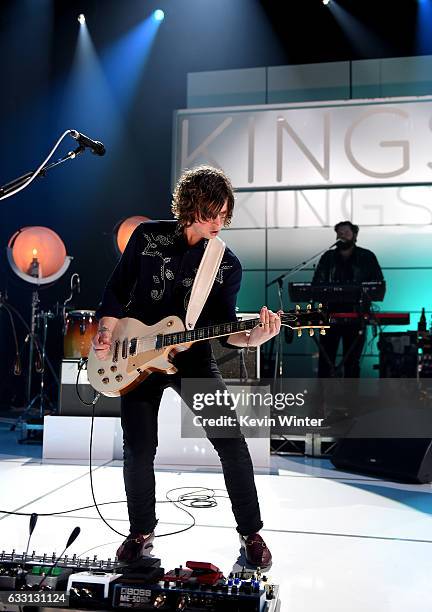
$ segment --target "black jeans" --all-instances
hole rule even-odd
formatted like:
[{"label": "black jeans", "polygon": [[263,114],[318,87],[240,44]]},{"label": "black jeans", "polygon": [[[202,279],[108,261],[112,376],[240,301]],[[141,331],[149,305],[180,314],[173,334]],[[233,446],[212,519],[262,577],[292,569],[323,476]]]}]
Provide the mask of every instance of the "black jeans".
[{"label": "black jeans", "polygon": [[[158,440],[158,428],[157,424],[159,405],[164,389],[171,385],[180,395],[182,377],[212,379],[212,388],[223,391],[227,389],[209,349],[193,351],[193,347],[188,351],[177,355],[174,362],[179,371],[176,375],[169,375],[154,373],[131,392],[122,397],[121,408],[121,418],[124,440],[124,479],[126,491],[131,533],[150,533],[154,529],[157,522],[155,511],[155,486],[154,463]],[[263,527],[254,479],[253,468],[247,444],[242,434],[238,430],[238,436],[229,438],[209,438],[221,461],[227,491],[230,498],[238,532],[245,536],[255,533]],[[185,397],[183,392],[183,400],[190,406],[190,398]]]},{"label": "black jeans", "polygon": [[[320,346],[318,370],[318,376],[321,378],[326,378],[338,376],[343,372],[343,378],[359,378],[360,374],[360,360],[365,342],[366,336],[366,329],[357,324],[336,324],[327,330],[326,336],[320,336]],[[336,366],[336,360],[338,345],[342,338],[343,358],[341,367]]]}]

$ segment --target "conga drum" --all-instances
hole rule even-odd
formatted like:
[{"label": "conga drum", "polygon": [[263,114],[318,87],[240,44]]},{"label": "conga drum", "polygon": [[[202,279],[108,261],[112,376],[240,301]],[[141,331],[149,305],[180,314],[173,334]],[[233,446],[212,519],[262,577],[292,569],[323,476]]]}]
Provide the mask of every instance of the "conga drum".
[{"label": "conga drum", "polygon": [[64,359],[78,359],[88,357],[92,339],[96,334],[98,327],[98,323],[95,317],[95,311],[83,310],[74,310],[66,313],[64,343]]}]

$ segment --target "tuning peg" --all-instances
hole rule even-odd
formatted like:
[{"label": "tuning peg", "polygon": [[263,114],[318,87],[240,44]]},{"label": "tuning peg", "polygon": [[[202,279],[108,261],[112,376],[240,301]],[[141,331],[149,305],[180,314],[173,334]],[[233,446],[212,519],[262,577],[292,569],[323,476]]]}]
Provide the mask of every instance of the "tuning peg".
[{"label": "tuning peg", "polygon": [[311,311],[312,307],[312,306],[311,304],[307,304],[306,309],[308,310],[306,311]]},{"label": "tuning peg", "polygon": [[324,336],[325,334],[326,336],[326,331],[325,329],[321,329],[320,331],[320,335]]},{"label": "tuning peg", "polygon": [[295,311],[298,312],[300,312],[301,308],[300,305],[297,304],[295,307]]},{"label": "tuning peg", "polygon": [[309,334],[311,337],[314,336],[314,329],[312,328],[310,329],[309,330]]},{"label": "tuning peg", "polygon": [[302,329],[298,329],[297,332],[297,336],[300,337],[302,336]]}]

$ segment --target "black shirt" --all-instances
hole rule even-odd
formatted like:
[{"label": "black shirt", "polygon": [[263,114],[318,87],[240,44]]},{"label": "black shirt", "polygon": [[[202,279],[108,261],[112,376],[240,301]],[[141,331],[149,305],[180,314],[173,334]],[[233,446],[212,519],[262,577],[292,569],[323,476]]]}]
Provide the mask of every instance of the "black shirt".
[{"label": "black shirt", "polygon": [[320,259],[314,274],[312,282],[317,283],[351,282],[356,283],[371,281],[383,281],[383,275],[375,254],[371,251],[358,246],[354,246],[353,252],[349,258],[343,258],[340,254],[337,249],[327,251]]},{"label": "black shirt", "polygon": [[[337,283],[346,284],[357,284],[370,281],[383,281],[384,279],[381,268],[375,255],[372,251],[355,245],[352,254],[346,258],[341,255],[338,249],[330,250],[325,253],[319,261],[313,277],[312,283],[317,284]],[[357,310],[358,303],[328,303],[327,308],[331,311],[338,312]]]}]

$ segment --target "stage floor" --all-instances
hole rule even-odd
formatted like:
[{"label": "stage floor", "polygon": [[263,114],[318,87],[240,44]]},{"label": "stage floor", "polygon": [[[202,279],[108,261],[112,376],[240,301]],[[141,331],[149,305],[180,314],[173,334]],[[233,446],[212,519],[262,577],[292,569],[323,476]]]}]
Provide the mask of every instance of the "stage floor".
[{"label": "stage floor", "polygon": [[[432,611],[432,487],[428,485],[400,485],[366,477],[355,476],[334,470],[328,460],[298,457],[273,457],[271,473],[255,475],[265,525],[263,535],[273,553],[273,566],[267,574],[273,582],[280,585],[281,611],[310,612],[315,609],[325,612],[381,612]],[[172,569],[188,560],[211,561],[227,574],[243,560],[239,557],[240,549],[222,475],[214,470],[185,471],[178,467],[157,471],[157,500],[163,500],[170,489],[185,487],[192,491],[205,487],[212,487],[218,496],[216,509],[191,509],[197,524],[187,532],[156,539],[153,554],[161,559],[164,569]],[[93,504],[87,465],[42,463],[35,447],[22,445],[12,454],[0,454],[0,509],[25,512],[50,513]],[[37,554],[61,553],[72,529],[80,525],[81,534],[67,553],[84,557],[113,558],[121,537],[113,532],[101,521],[94,508],[75,511],[65,515],[39,518],[30,547]],[[94,467],[94,484],[98,504],[124,499],[121,462],[112,462]],[[21,552],[25,550],[28,534],[28,518],[0,513],[0,550]],[[171,504],[158,504],[158,535],[180,530],[191,523],[191,518]],[[125,503],[100,506],[105,519],[117,530],[127,534],[128,527]]]}]

